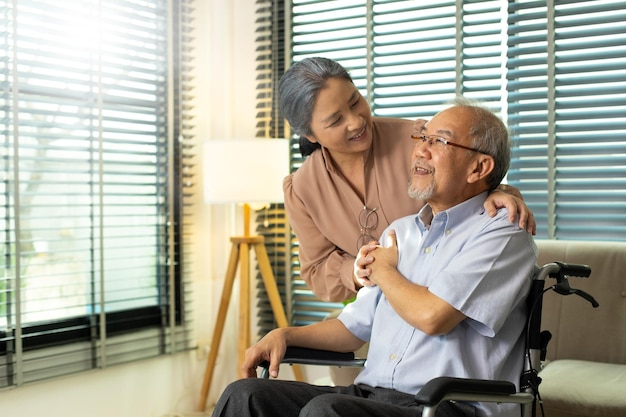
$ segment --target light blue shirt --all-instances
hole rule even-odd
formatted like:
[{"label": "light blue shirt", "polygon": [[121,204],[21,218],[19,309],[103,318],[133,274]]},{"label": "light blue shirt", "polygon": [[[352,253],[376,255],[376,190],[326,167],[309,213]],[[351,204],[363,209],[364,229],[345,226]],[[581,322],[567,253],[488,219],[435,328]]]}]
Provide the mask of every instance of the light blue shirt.
[{"label": "light blue shirt", "polygon": [[[449,333],[441,336],[429,336],[407,323],[396,314],[379,287],[364,287],[358,293],[356,301],[346,306],[338,318],[355,336],[370,343],[366,366],[354,383],[394,389],[402,392],[414,394],[429,380],[438,376],[445,376],[508,380],[519,386],[519,379],[522,369],[523,335],[526,313],[525,299],[529,289],[537,252],[532,236],[509,221],[507,209],[501,209],[493,219],[482,208],[488,193],[483,193],[448,210],[435,214],[428,229],[422,219],[428,220],[433,214],[428,204],[418,214],[396,220],[388,227],[380,241],[383,245],[389,229],[396,231],[399,253],[398,270],[407,279],[424,287],[468,317]],[[475,405],[487,415],[503,413],[518,417],[519,407],[483,403]]]}]

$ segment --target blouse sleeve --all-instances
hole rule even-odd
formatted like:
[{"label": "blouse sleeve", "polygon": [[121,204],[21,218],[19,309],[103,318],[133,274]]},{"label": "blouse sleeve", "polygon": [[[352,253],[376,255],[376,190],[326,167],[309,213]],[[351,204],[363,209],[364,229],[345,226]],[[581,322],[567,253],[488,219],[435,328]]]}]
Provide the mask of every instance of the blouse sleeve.
[{"label": "blouse sleeve", "polygon": [[338,248],[331,242],[325,238],[309,214],[305,205],[295,192],[293,185],[293,175],[289,175],[283,180],[284,199],[285,207],[289,221],[299,242],[300,275],[307,285],[318,298],[324,301],[330,301],[337,302],[346,300],[355,296],[357,290],[353,276],[354,257]]}]

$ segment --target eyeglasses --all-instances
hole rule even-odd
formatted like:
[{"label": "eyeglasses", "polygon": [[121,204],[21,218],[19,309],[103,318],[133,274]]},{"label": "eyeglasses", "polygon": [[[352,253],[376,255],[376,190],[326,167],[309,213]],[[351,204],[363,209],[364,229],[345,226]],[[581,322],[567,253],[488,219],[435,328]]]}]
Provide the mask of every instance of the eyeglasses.
[{"label": "eyeglasses", "polygon": [[428,136],[420,134],[412,134],[411,137],[414,140],[420,140],[424,143],[428,142],[428,144],[432,146],[434,142],[442,148],[449,145],[450,146],[456,147],[472,151],[486,155],[490,155],[489,154],[478,149],[459,144],[449,141],[441,137],[435,136]]},{"label": "eyeglasses", "polygon": [[376,210],[378,208],[370,209],[364,206],[359,215],[360,236],[357,240],[357,251],[363,246],[367,244],[372,241],[377,240],[372,234],[372,232],[378,225],[378,216]]}]

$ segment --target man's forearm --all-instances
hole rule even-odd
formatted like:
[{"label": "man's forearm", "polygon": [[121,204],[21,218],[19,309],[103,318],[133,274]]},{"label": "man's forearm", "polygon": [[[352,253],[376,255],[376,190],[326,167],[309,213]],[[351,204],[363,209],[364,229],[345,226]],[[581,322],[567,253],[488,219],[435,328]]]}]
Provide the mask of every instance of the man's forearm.
[{"label": "man's forearm", "polygon": [[406,322],[427,334],[433,335],[446,334],[459,324],[465,317],[462,313],[455,309],[443,300],[431,293],[428,288],[411,282],[394,269],[389,269],[385,275],[386,279],[379,280],[378,284],[393,308]]},{"label": "man's forearm", "polygon": [[287,346],[293,346],[344,352],[351,352],[361,347],[365,343],[354,335],[338,319],[334,318],[306,326],[284,328],[280,330],[283,331]]}]

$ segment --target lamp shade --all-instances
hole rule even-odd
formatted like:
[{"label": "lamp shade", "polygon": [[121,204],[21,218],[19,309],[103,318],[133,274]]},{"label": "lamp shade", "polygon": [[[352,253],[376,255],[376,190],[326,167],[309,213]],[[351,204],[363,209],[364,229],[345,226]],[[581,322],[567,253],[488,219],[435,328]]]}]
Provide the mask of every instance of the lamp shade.
[{"label": "lamp shade", "polygon": [[217,139],[204,142],[203,156],[204,182],[204,203],[270,203],[283,201],[282,181],[289,172],[289,139],[257,139]]}]

